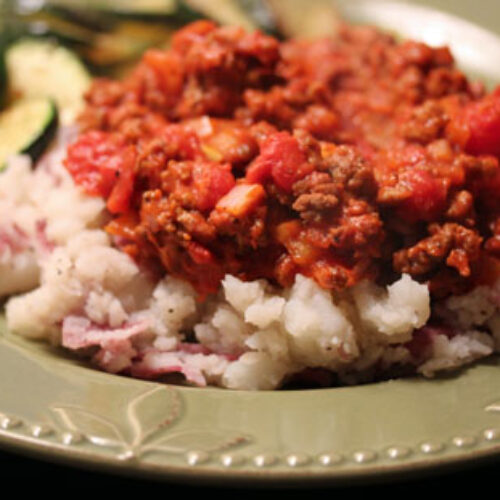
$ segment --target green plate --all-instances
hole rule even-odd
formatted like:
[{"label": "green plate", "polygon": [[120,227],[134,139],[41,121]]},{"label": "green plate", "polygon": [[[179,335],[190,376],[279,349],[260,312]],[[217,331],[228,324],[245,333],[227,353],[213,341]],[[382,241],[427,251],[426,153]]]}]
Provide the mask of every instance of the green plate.
[{"label": "green plate", "polygon": [[[23,340],[9,334],[0,319],[0,446],[16,451],[82,466],[193,483],[283,484],[342,483],[435,471],[438,467],[453,467],[500,456],[500,360],[495,358],[448,377],[432,380],[406,379],[356,387],[318,390],[256,393],[213,389],[185,388],[156,384],[98,372],[46,345]],[[373,24],[433,43],[450,43],[462,67],[492,83],[500,81],[500,40],[492,34],[456,17],[404,3],[347,0],[339,3],[351,20]],[[457,6],[473,8],[472,2],[452,2]],[[498,16],[500,5],[489,2]]]}]

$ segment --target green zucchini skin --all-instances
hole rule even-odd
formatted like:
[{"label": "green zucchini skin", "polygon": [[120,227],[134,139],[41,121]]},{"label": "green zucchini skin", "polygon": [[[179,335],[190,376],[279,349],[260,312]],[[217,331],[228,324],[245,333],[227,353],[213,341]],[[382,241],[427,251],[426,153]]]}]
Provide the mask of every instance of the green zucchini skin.
[{"label": "green zucchini skin", "polygon": [[0,46],[0,109],[3,108],[7,98],[7,72],[5,60],[5,50]]},{"label": "green zucchini skin", "polygon": [[146,21],[162,20],[176,24],[183,24],[201,17],[195,10],[191,9],[181,0],[150,0],[146,1],[132,0],[72,0],[70,4],[67,0],[46,0],[45,9],[58,10],[56,9],[76,12],[81,11],[88,16],[104,16],[101,23],[108,21],[112,22],[113,18],[122,18]]},{"label": "green zucchini skin", "polygon": [[[0,110],[7,104],[8,94],[8,79],[6,57],[6,52],[12,38],[11,36],[10,29],[0,33]],[[1,29],[1,22],[0,27]]]},{"label": "green zucchini skin", "polygon": [[205,0],[179,0],[180,4],[184,6],[185,9],[194,11],[202,17],[210,19],[219,24],[239,25],[249,31],[257,30],[257,25],[248,12],[241,3],[236,0],[221,0],[218,2],[208,2]]},{"label": "green zucchini skin", "polygon": [[84,65],[73,51],[48,39],[27,37],[20,39],[8,46],[5,54],[7,69],[8,95],[12,101],[20,97],[48,97],[56,102],[62,123],[70,123],[75,119],[84,107],[84,94],[91,82],[91,76]]},{"label": "green zucchini skin", "polygon": [[52,108],[52,114],[44,129],[43,129],[38,137],[34,139],[34,141],[23,149],[22,153],[29,155],[35,166],[35,163],[45,151],[54,139],[59,125],[59,115],[55,103],[51,100]]},{"label": "green zucchini skin", "polygon": [[8,156],[18,154],[26,154],[33,160],[33,166],[53,140],[58,128],[58,110],[53,100],[46,98],[33,98],[29,99],[23,99],[16,102],[0,114],[0,171],[4,170],[7,164],[6,160]]}]

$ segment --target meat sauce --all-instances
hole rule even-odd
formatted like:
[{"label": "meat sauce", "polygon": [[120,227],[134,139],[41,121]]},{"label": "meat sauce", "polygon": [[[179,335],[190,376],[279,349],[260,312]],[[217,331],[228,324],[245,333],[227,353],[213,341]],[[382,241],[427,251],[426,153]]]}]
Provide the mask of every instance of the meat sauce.
[{"label": "meat sauce", "polygon": [[500,252],[500,88],[488,95],[480,84],[469,82],[455,66],[449,50],[411,41],[398,44],[391,37],[370,28],[344,27],[335,38],[312,41],[293,40],[280,42],[269,36],[200,20],[175,34],[170,50],[148,50],[133,72],[123,81],[96,79],[86,97],[87,107],[80,119],[82,134],[69,148],[65,166],[88,194],[105,197],[111,218],[107,229],[118,245],[141,263],[190,281],[202,295],[215,292],[226,272],[247,280],[265,278],[280,286],[289,286],[298,272],[313,278],[322,288],[341,290],[365,279],[387,282],[403,272],[428,284],[434,296],[445,296],[497,277]]}]

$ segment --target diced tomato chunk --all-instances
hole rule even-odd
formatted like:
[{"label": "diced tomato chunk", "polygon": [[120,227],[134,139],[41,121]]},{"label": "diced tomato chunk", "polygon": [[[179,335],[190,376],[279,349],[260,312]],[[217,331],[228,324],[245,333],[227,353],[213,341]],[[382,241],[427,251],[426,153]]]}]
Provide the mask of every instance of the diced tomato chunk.
[{"label": "diced tomato chunk", "polygon": [[280,132],[271,135],[265,139],[261,147],[261,153],[247,169],[246,178],[249,183],[264,183],[270,179],[279,187],[286,192],[290,192],[294,183],[299,180],[312,171],[313,167],[308,163],[305,155],[300,148],[298,141],[287,132]]},{"label": "diced tomato chunk", "polygon": [[110,212],[114,214],[125,213],[129,208],[130,200],[134,190],[134,169],[136,157],[135,147],[130,146],[125,150],[123,151],[122,160],[123,162],[121,168],[118,172],[119,176],[117,181],[112,189],[111,193],[107,201],[107,207]]},{"label": "diced tomato chunk", "polygon": [[203,265],[210,264],[214,262],[214,258],[211,252],[201,245],[193,241],[188,243],[187,248],[190,256],[195,263],[199,265]]},{"label": "diced tomato chunk", "polygon": [[97,196],[106,196],[110,192],[116,169],[116,162],[112,162],[118,150],[116,143],[112,143],[108,133],[97,131],[92,131],[79,137],[77,141],[69,146],[65,166],[74,178],[75,182],[81,186],[89,194]]},{"label": "diced tomato chunk", "polygon": [[142,62],[153,71],[156,76],[156,83],[161,89],[165,97],[168,97],[168,104],[173,105],[178,95],[182,90],[184,76],[182,70],[181,58],[178,54],[172,51],[167,51],[156,49],[151,49],[144,53]]},{"label": "diced tomato chunk", "polygon": [[200,145],[197,135],[190,129],[180,124],[167,124],[158,134],[164,141],[166,145],[166,149],[172,157],[176,156],[183,159],[195,159],[200,153]]},{"label": "diced tomato chunk", "polygon": [[269,161],[265,161],[259,156],[248,168],[246,174],[246,180],[250,183],[260,183],[262,184],[268,180],[270,176],[272,166]]},{"label": "diced tomato chunk", "polygon": [[469,153],[475,155],[491,155],[500,156],[500,86],[496,91],[477,102],[471,103],[460,113],[453,119],[448,127],[448,134],[452,140],[458,143]]},{"label": "diced tomato chunk", "polygon": [[235,179],[231,172],[231,164],[220,164],[208,162],[198,162],[193,169],[193,181],[196,199],[197,208],[202,211],[213,209],[219,200],[221,198],[232,189],[235,184]]},{"label": "diced tomato chunk", "polygon": [[113,213],[121,213],[126,211],[133,191],[134,179],[135,149],[126,145],[121,137],[100,131],[92,131],[80,136],[76,142],[69,146],[65,165],[77,184],[83,188],[87,194],[108,198],[108,209]]},{"label": "diced tomato chunk", "polygon": [[401,203],[398,212],[401,217],[407,220],[414,221],[418,220],[431,221],[438,217],[446,207],[447,191],[447,187],[443,180],[432,176],[429,172],[421,169],[407,170],[401,175],[400,179],[410,192],[410,196]]}]

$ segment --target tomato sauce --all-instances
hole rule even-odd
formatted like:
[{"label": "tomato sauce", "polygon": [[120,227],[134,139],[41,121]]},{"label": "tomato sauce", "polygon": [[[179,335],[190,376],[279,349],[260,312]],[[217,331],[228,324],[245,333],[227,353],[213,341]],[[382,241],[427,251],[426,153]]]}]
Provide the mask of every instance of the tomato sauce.
[{"label": "tomato sauce", "polygon": [[344,27],[334,39],[280,41],[258,32],[248,33],[236,27],[218,27],[207,21],[196,22],[175,33],[170,50],[149,50],[128,77],[121,81],[96,79],[86,97],[87,106],[80,119],[82,134],[69,148],[66,165],[75,180],[88,194],[105,198],[112,219],[107,228],[117,244],[143,264],[189,280],[202,295],[215,292],[226,272],[244,279],[266,278],[281,286],[289,286],[298,272],[313,278],[325,289],[341,290],[365,279],[387,282],[404,272],[428,284],[435,297],[458,293],[480,282],[500,255],[500,88],[488,95],[480,84],[470,82],[455,66],[449,50],[411,41],[400,43],[372,28]]}]

